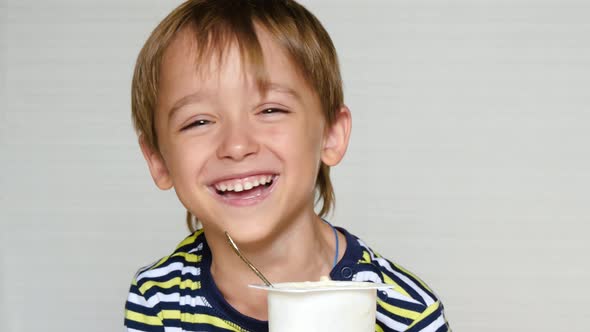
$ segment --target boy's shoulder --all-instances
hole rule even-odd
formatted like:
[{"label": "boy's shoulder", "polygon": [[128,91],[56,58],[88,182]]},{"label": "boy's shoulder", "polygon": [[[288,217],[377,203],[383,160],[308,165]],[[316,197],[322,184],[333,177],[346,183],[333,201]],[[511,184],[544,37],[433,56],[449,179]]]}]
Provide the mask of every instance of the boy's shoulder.
[{"label": "boy's shoulder", "polygon": [[[429,306],[437,301],[437,297],[429,286],[416,275],[395,262],[382,256],[359,238],[343,229],[347,240],[347,248],[343,261],[347,261],[347,265],[354,264],[350,266],[352,274],[351,280],[355,281],[365,281],[393,285],[393,290],[407,298]],[[339,271],[343,274],[342,277],[346,278],[347,266],[345,266]]]},{"label": "boy's shoulder", "polygon": [[342,229],[347,239],[347,249],[341,265],[334,271],[332,276],[342,280],[362,281],[387,284],[393,287],[389,289],[385,289],[377,291],[378,297],[377,324],[385,331],[421,331],[425,327],[431,324],[444,331],[450,330],[447,324],[442,303],[432,289],[421,279],[415,274],[396,263],[382,256],[375,251],[362,240]]},{"label": "boy's shoulder", "polygon": [[[172,253],[146,266],[139,269],[134,278],[133,282],[144,295],[153,289],[169,289],[179,287],[193,289],[199,285],[199,277],[201,274],[201,263],[203,259],[203,249],[206,244],[205,238],[203,230],[197,230],[178,244]],[[195,283],[189,285],[188,283]]]},{"label": "boy's shoulder", "polygon": [[198,230],[181,241],[171,254],[139,270],[132,282],[125,306],[125,318],[124,323],[130,331],[164,331],[168,327],[176,327],[187,325],[189,331],[234,331],[236,325],[230,321],[211,304],[215,297],[207,290],[211,286],[205,286],[209,281],[207,270],[210,262],[210,255],[205,236],[202,230]]}]

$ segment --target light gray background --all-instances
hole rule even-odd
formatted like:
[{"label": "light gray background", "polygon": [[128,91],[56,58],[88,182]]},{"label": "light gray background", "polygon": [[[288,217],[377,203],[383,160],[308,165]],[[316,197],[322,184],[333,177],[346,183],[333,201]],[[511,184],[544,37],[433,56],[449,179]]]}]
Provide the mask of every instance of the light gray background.
[{"label": "light gray background", "polygon": [[[455,331],[587,331],[590,266],[588,233],[590,217],[590,6],[587,1],[413,1],[309,0],[304,2],[322,21],[334,39],[341,58],[347,102],[353,113],[353,137],[347,158],[334,171],[338,208],[331,220],[364,238],[379,252],[417,273],[439,293]],[[180,1],[112,0],[0,0],[0,331],[121,331],[126,290],[136,269],[170,252],[185,234],[184,213],[173,192],[160,192],[153,185],[131,128],[129,104],[130,79],[136,55],[152,28]]]}]

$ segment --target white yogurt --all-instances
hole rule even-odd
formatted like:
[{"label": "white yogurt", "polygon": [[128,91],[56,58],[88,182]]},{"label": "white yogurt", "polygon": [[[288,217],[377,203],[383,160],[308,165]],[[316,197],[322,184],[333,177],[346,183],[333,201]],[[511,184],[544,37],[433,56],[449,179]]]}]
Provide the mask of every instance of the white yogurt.
[{"label": "white yogurt", "polygon": [[387,285],[363,282],[335,281],[326,280],[315,282],[279,283],[270,287],[253,285],[252,287],[268,290],[268,306],[269,332],[323,332],[328,331],[351,332],[375,332],[376,296],[376,290],[380,288],[387,288],[392,286]]}]

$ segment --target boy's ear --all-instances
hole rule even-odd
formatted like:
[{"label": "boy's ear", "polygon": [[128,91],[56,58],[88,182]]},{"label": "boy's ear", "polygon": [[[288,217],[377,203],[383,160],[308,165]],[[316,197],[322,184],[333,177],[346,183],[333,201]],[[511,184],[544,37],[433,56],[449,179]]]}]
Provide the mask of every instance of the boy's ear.
[{"label": "boy's ear", "polygon": [[167,190],[173,187],[171,178],[167,167],[164,160],[159,152],[154,151],[145,140],[143,134],[140,134],[139,139],[139,143],[144,157],[147,163],[152,177],[157,187],[162,190]]},{"label": "boy's ear", "polygon": [[323,148],[322,147],[321,159],[323,163],[329,166],[334,166],[340,162],[344,156],[348,146],[351,130],[351,114],[349,109],[344,104],[337,113],[336,116],[335,121],[332,126],[326,129]]}]

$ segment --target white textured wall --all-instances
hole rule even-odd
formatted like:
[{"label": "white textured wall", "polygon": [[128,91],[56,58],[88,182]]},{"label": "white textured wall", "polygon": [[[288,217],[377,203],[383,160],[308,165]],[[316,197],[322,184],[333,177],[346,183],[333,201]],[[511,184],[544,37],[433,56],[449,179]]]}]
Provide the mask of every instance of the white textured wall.
[{"label": "white textured wall", "polygon": [[[321,19],[333,37],[341,57],[347,102],[353,111],[353,135],[350,150],[343,164],[334,170],[338,206],[333,221],[361,236],[381,253],[416,272],[436,290],[446,305],[448,317],[456,331],[586,331],[590,317],[585,300],[590,297],[590,243],[587,239],[590,228],[590,3],[582,1],[480,1],[306,0],[305,4]],[[136,143],[130,121],[129,88],[134,59],[150,30],[180,1],[132,0],[0,0],[0,331],[120,331],[127,286],[136,268],[168,253],[185,234],[182,209],[173,192],[162,193],[154,188]]]}]

